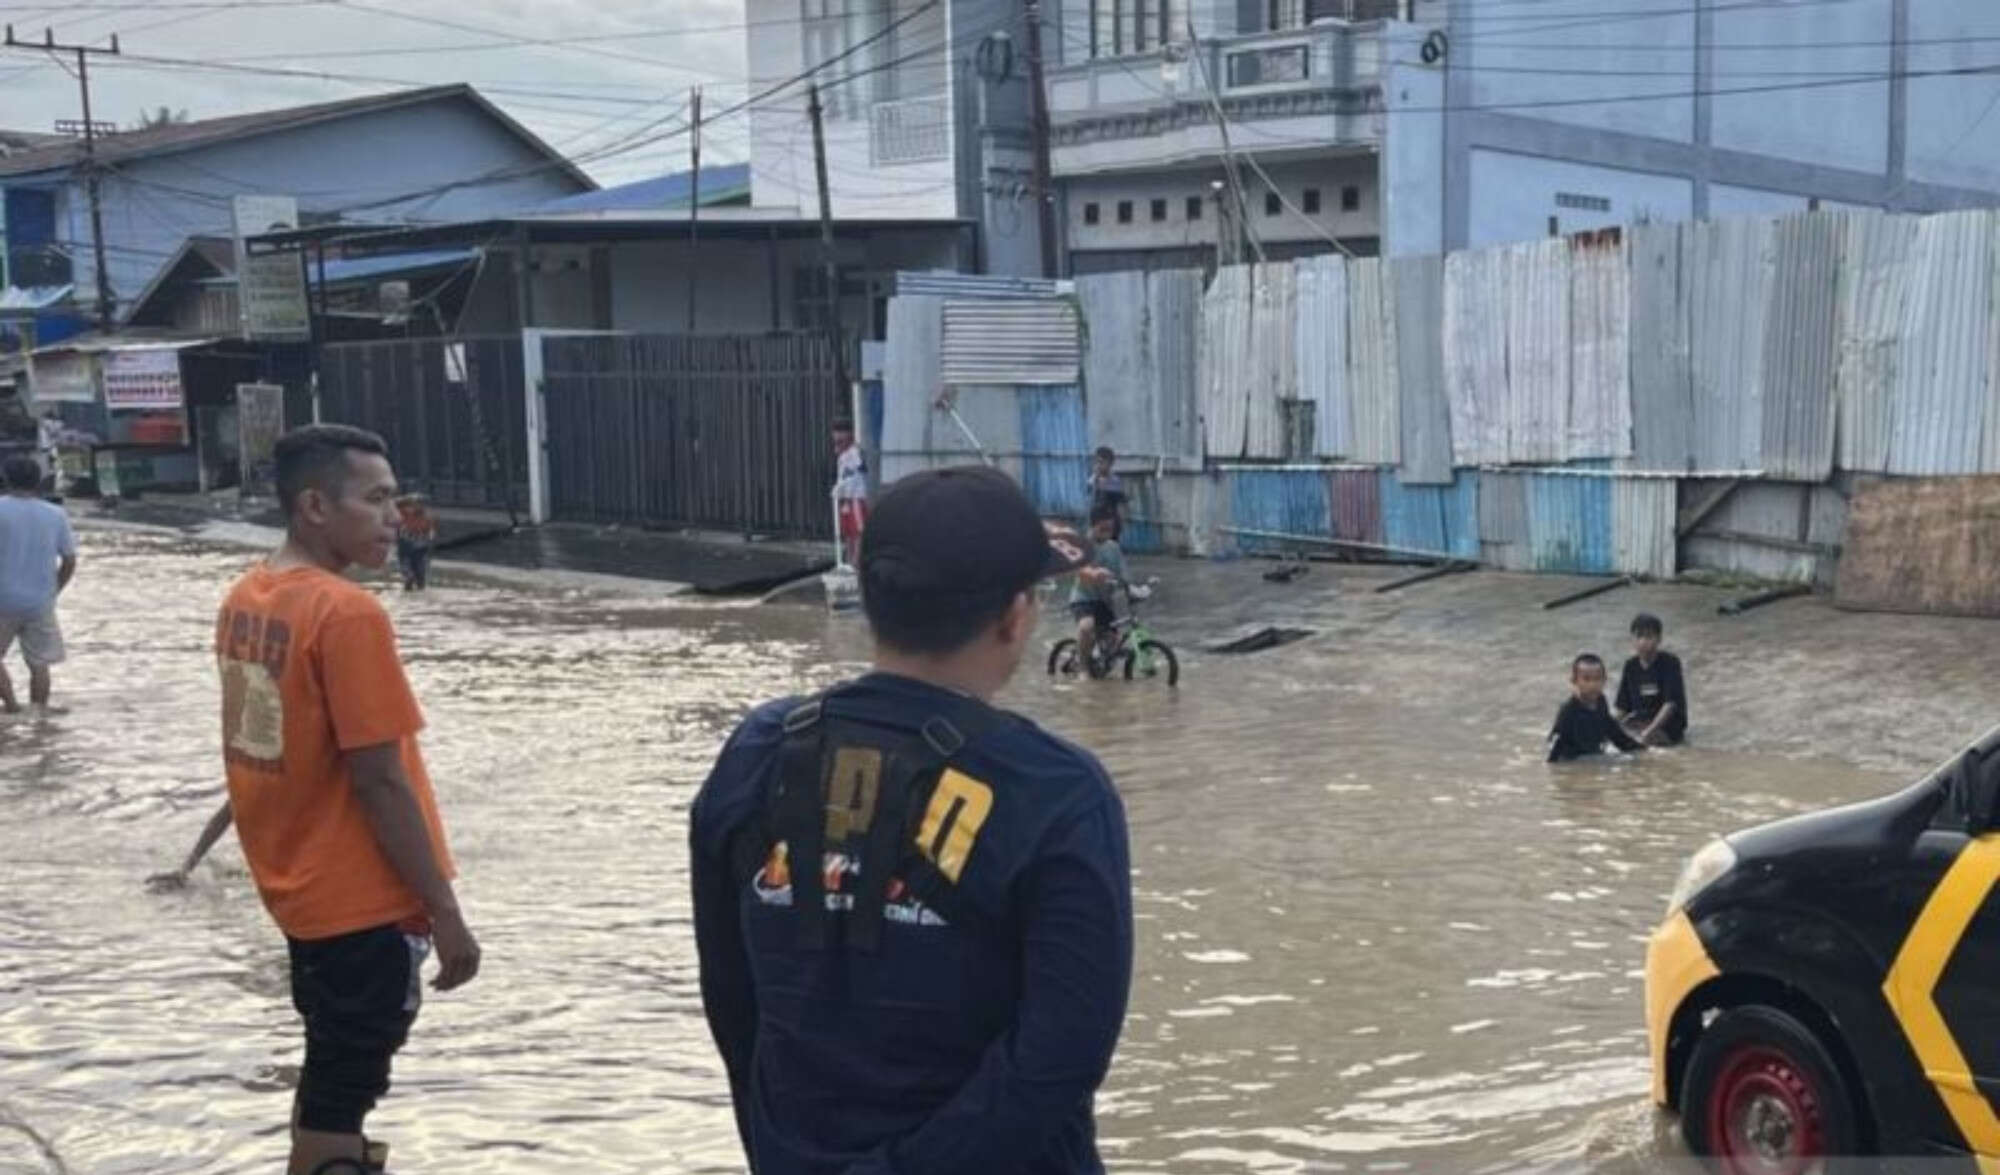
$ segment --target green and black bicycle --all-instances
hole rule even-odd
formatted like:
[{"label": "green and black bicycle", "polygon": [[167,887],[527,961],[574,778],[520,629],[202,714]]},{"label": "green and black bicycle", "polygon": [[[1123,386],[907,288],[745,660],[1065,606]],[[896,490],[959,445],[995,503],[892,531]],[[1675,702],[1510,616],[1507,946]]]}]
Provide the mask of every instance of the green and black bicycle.
[{"label": "green and black bicycle", "polygon": [[1139,604],[1151,596],[1151,581],[1145,584],[1122,584],[1128,603],[1127,614],[1115,621],[1108,632],[1099,634],[1096,650],[1081,656],[1074,636],[1057,641],[1048,655],[1047,669],[1051,677],[1105,679],[1122,670],[1124,680],[1163,680],[1170,689],[1178,686],[1179,666],[1174,649],[1154,636],[1138,616]]}]

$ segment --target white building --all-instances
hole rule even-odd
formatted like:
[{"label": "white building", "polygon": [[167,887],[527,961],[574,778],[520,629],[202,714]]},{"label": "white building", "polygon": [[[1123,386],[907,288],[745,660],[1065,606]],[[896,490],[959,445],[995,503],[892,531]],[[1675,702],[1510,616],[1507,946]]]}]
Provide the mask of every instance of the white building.
[{"label": "white building", "polygon": [[[746,0],[748,58],[752,92],[780,91],[751,109],[752,204],[812,218],[818,211],[811,130],[804,84],[784,86],[812,70],[822,89],[829,192],[833,217],[842,219],[927,220],[963,223],[975,234],[975,268],[994,273],[1039,274],[1040,248],[1031,184],[1027,70],[1021,0]],[[855,273],[845,280],[886,290],[889,273]]]},{"label": "white building", "polygon": [[[1212,262],[1224,213],[1239,209],[1269,257],[1346,248],[1358,253],[1416,254],[1634,222],[1849,205],[1923,211],[1994,202],[2000,183],[2000,5],[1988,0],[1853,0],[1746,4],[1731,0],[1597,0],[1048,0],[1058,11],[1049,79],[1054,171],[1064,192],[1063,228],[1071,266],[1077,272]],[[1243,183],[1240,205],[1223,160],[1231,156]]]}]

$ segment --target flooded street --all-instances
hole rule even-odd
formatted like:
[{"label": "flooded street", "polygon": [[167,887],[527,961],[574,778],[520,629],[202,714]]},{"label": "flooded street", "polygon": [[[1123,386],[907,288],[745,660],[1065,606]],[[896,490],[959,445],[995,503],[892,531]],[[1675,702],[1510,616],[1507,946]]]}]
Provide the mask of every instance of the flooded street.
[{"label": "flooded street", "polygon": [[[1130,812],[1139,924],[1132,1010],[1099,1113],[1105,1158],[1118,1171],[1509,1170],[1574,1159],[1603,1170],[1644,1170],[1666,1154],[1649,1107],[1639,968],[1683,859],[1718,832],[1891,788],[1990,725],[2000,625],[1841,613],[1810,599],[1718,619],[1722,590],[1648,585],[1544,613],[1572,580],[1463,575],[1382,596],[1368,590],[1392,574],[1319,566],[1293,586],[1263,583],[1264,564],[1162,563],[1155,629],[1184,650],[1182,686],[1053,683],[1031,665],[1005,701],[1101,754]],[[372,1128],[407,1172],[639,1173],[742,1170],[723,1077],[700,1013],[686,883],[686,809],[721,740],[748,705],[853,673],[867,653],[860,623],[813,608],[684,603],[487,587],[448,574],[429,596],[386,595],[429,726],[424,741],[486,965],[470,988],[430,999]],[[72,660],[56,678],[63,717],[0,726],[0,1171],[157,1175],[278,1170],[299,1042],[287,994],[283,942],[262,912],[231,835],[181,895],[147,896],[142,879],[177,862],[222,794],[210,628],[226,583],[256,556],[153,535],[90,530],[64,616]],[[1689,670],[1695,746],[1634,763],[1546,767],[1540,740],[1563,693],[1567,658],[1586,646],[1622,662],[1626,621],[1641,606],[1661,614]],[[1248,621],[1312,626],[1315,639],[1250,657],[1203,655],[1197,645]]]}]

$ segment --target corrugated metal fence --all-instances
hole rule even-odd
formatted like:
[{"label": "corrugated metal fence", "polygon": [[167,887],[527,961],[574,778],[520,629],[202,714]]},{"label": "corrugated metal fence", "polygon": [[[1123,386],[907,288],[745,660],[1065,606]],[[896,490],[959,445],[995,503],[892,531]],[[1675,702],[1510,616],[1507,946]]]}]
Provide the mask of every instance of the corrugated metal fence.
[{"label": "corrugated metal fence", "polygon": [[832,350],[822,335],[739,336],[594,336],[546,338],[542,345],[551,511],[561,520],[697,526],[804,537],[830,536],[833,462],[828,436],[840,400]]},{"label": "corrugated metal fence", "polygon": [[444,505],[498,509],[525,505],[528,479],[525,446],[525,404],[523,362],[519,338],[420,339],[328,344],[322,348],[321,419],[359,426],[384,436],[401,484]]},{"label": "corrugated metal fence", "polygon": [[[1636,226],[1430,258],[1316,258],[1222,268],[1206,285],[1197,271],[1104,274],[1079,279],[1081,393],[1057,377],[1070,369],[1058,344],[975,371],[990,380],[934,402],[950,379],[939,338],[959,316],[1038,315],[1045,326],[1069,302],[1057,291],[1010,291],[1041,297],[1040,309],[964,308],[967,289],[897,298],[892,306],[884,467],[975,455],[975,449],[1032,481],[1046,508],[1072,510],[1073,463],[1097,443],[1116,447],[1128,475],[1149,468],[1135,496],[1136,543],[1227,550],[1231,531],[1357,538],[1532,570],[1670,575],[1683,554],[1727,566],[1813,574],[1839,539],[1826,533],[1815,487],[1848,471],[1913,475],[2000,473],[2000,224],[1991,210],[1919,218],[1856,211]],[[1748,506],[1713,514],[1698,542],[1676,533],[1682,482],[1716,477],[1793,483],[1770,519]],[[1741,553],[1734,545],[1775,549],[1784,559]],[[1026,384],[1053,389],[1030,409]]]}]

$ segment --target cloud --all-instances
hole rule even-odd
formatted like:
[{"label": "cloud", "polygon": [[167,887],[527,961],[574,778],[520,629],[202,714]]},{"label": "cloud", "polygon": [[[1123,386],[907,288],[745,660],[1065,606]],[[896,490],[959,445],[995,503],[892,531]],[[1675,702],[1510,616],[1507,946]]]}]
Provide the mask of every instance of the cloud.
[{"label": "cloud", "polygon": [[[690,86],[703,85],[710,113],[746,94],[744,5],[733,0],[493,0],[474,6],[440,0],[379,0],[402,14],[544,41],[580,37],[616,38],[576,45],[526,45],[477,50],[499,38],[402,19],[341,2],[255,9],[83,11],[56,19],[58,40],[104,42],[116,30],[129,60],[92,59],[93,116],[125,126],[163,105],[203,118],[347,98],[409,86],[465,80],[554,147],[574,156],[617,148],[622,137],[681,108]],[[15,51],[0,57],[0,126],[47,132],[56,120],[80,118],[78,83],[48,56]],[[686,139],[675,138],[584,164],[599,182],[615,183],[685,167]],[[747,119],[739,117],[704,134],[705,162],[747,158]],[[133,60],[132,56],[239,65],[239,70],[189,69]],[[340,80],[261,75],[245,70],[291,70],[338,75]],[[16,31],[39,39],[41,25]]]}]

